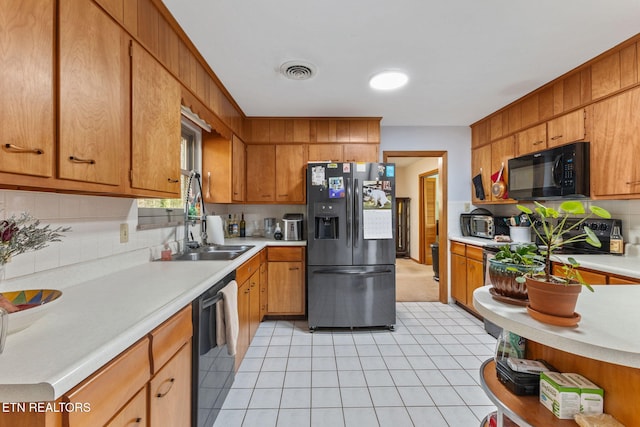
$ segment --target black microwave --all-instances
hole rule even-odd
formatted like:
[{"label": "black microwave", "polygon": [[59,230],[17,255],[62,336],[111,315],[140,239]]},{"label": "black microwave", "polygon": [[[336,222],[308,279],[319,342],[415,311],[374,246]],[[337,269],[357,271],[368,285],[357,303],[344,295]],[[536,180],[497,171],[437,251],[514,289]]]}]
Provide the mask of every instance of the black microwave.
[{"label": "black microwave", "polygon": [[589,142],[577,142],[562,146],[515,158],[508,161],[508,185],[509,197],[518,200],[532,200],[570,198],[583,198],[589,196]]}]

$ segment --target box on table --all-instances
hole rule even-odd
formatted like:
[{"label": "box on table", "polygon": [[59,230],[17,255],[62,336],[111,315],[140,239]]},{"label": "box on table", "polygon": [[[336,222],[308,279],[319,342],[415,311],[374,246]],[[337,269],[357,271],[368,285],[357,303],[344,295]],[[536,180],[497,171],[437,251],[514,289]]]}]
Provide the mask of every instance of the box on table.
[{"label": "box on table", "polygon": [[572,381],[560,373],[554,372],[542,372],[540,375],[540,402],[556,416],[561,419],[573,419],[574,415],[580,412],[580,388]]},{"label": "box on table", "polygon": [[576,384],[580,389],[580,413],[592,415],[603,413],[604,390],[580,374],[572,373],[563,373],[564,376]]}]

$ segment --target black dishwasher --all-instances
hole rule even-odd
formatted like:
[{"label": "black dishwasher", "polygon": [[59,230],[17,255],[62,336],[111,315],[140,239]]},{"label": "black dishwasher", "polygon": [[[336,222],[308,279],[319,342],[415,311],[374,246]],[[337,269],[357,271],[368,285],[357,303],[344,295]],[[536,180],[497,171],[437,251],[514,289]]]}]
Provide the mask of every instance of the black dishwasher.
[{"label": "black dishwasher", "polygon": [[216,304],[223,296],[217,293],[230,282],[235,280],[235,270],[212,286],[192,303],[193,313],[192,395],[192,427],[212,426],[234,381],[235,357],[229,355],[226,345],[216,346]]}]

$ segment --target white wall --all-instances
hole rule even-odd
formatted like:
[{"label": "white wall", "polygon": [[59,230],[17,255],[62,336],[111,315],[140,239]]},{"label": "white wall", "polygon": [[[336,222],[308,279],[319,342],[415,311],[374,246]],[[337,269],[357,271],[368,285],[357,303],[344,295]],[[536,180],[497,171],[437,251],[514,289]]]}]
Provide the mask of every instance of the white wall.
[{"label": "white wall", "polygon": [[[381,143],[380,150],[381,156],[384,151],[448,151],[448,164],[447,173],[448,190],[447,194],[449,234],[459,235],[459,214],[465,210],[465,204],[470,204],[471,190],[471,131],[469,127],[455,126],[425,127],[405,127],[381,126]],[[446,230],[440,230],[441,234]]]}]

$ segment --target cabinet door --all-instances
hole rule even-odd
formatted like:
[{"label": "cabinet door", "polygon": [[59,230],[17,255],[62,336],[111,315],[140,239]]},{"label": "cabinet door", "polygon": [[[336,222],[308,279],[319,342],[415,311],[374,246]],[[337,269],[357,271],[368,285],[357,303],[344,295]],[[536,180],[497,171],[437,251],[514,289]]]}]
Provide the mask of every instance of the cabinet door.
[{"label": "cabinet door", "polygon": [[142,427],[147,426],[147,391],[146,386],[139,391],[136,395],[109,423],[104,426],[106,427]]},{"label": "cabinet door", "polygon": [[[260,322],[267,313],[268,295],[268,266],[267,262],[262,262],[260,266]],[[266,256],[266,250],[262,250],[265,252]]]},{"label": "cabinet door", "polygon": [[149,424],[153,426],[191,426],[191,368],[192,350],[191,341],[182,347],[173,357],[150,381]]},{"label": "cabinet door", "polygon": [[247,145],[246,150],[246,163],[247,177],[246,198],[248,202],[257,202],[262,203],[275,201],[275,167],[276,161],[274,145]]},{"label": "cabinet door", "polygon": [[[510,136],[496,141],[491,144],[491,174],[498,172],[503,164],[504,164],[502,179],[507,186],[508,184],[508,160],[514,157],[515,152],[514,137]],[[499,198],[491,194],[491,200],[496,201],[512,201],[512,199],[506,198]],[[489,187],[489,191],[491,192],[491,187]]]},{"label": "cabinet door", "polygon": [[60,48],[59,159],[59,178],[113,185],[121,184],[122,168],[126,168],[129,137],[127,115],[129,108],[129,40],[124,30],[90,0],[71,0],[60,3],[60,29],[59,44]]},{"label": "cabinet door", "polygon": [[0,81],[0,115],[2,122],[0,129],[0,171],[49,177],[53,175],[54,149],[53,73],[54,55],[54,0],[7,0],[2,3],[2,15],[0,19],[0,37],[2,48],[0,59],[0,67],[2,74]]},{"label": "cabinet door", "polygon": [[260,314],[260,271],[259,269],[249,278],[249,344],[257,331],[261,319]]},{"label": "cabinet door", "polygon": [[473,306],[473,294],[474,290],[484,285],[484,274],[483,265],[482,261],[478,261],[474,259],[467,258],[467,272],[466,301],[467,307],[475,311],[475,309]]},{"label": "cabinet door", "polygon": [[491,200],[491,145],[489,144],[472,150],[472,178],[481,173],[483,191],[485,198],[482,200],[477,197],[475,189],[472,184],[472,200],[474,204],[478,202],[486,202]]},{"label": "cabinet door", "polygon": [[378,153],[378,144],[346,144],[344,147],[344,162],[379,162]]},{"label": "cabinet door", "polygon": [[638,130],[640,126],[640,118],[637,113],[640,109],[640,88],[635,88],[597,103],[593,105],[590,120],[592,124],[591,149],[591,186],[592,196],[608,196],[640,194],[640,134]]},{"label": "cabinet door", "polygon": [[343,162],[343,144],[309,144],[308,147],[308,160],[311,162],[319,162],[324,161]]},{"label": "cabinet door", "polygon": [[520,156],[539,151],[547,148],[547,131],[546,122],[516,134],[516,155]]},{"label": "cabinet door", "polygon": [[181,119],[180,108],[181,90],[178,81],[148,53],[136,43],[132,45],[132,160],[131,187],[156,191],[175,196],[180,194],[180,153]]},{"label": "cabinet door", "polygon": [[248,280],[238,286],[238,316],[239,326],[237,343],[236,348],[236,370],[240,364],[249,346],[250,338],[250,324],[249,320],[250,314],[250,287]]},{"label": "cabinet door", "polygon": [[638,284],[640,283],[640,280],[636,279],[636,280],[615,276],[609,276],[608,281],[609,284],[614,285]]},{"label": "cabinet door", "polygon": [[567,144],[572,142],[584,140],[585,138],[585,113],[583,109],[580,109],[549,121],[547,124],[548,138],[548,147],[551,148]]},{"label": "cabinet door", "polygon": [[306,145],[299,144],[295,145],[276,145],[276,183],[276,202],[305,202],[305,179],[306,153],[307,149]]},{"label": "cabinet door", "polygon": [[234,134],[232,140],[232,200],[235,202],[241,202],[245,200],[246,165],[245,164],[246,159],[244,142]]},{"label": "cabinet door", "polygon": [[206,203],[232,203],[233,181],[233,165],[232,142],[224,137],[207,133],[203,133],[202,144],[202,148],[203,196]]},{"label": "cabinet door", "polygon": [[467,299],[466,285],[467,279],[466,275],[467,273],[466,258],[460,255],[451,253],[451,296],[460,303],[466,305]]},{"label": "cabinet door", "polygon": [[268,312],[271,314],[304,314],[305,310],[304,303],[304,282],[303,263],[291,261],[289,262],[269,262],[268,271],[268,281],[269,285],[268,296]]}]

